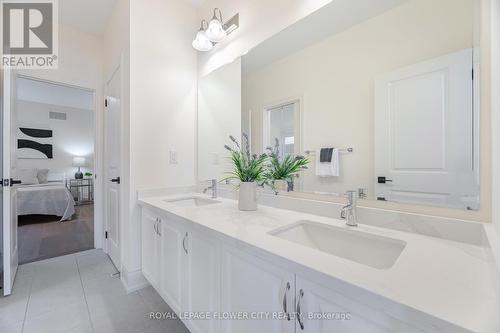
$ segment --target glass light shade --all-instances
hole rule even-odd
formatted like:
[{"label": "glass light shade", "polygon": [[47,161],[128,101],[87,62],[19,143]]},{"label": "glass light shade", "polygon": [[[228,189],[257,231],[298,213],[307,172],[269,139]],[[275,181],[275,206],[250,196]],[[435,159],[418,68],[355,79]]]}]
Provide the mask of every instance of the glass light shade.
[{"label": "glass light shade", "polygon": [[212,49],[213,45],[207,36],[205,32],[206,31],[200,30],[197,34],[195,39],[192,44],[192,45],[196,50],[201,51],[208,51]]},{"label": "glass light shade", "polygon": [[73,160],[73,166],[76,167],[82,167],[86,165],[86,161],[84,157],[74,157]]},{"label": "glass light shade", "polygon": [[217,43],[223,40],[227,35],[226,31],[225,31],[221,22],[217,18],[213,18],[210,22],[207,30],[206,31],[206,35],[210,41]]}]

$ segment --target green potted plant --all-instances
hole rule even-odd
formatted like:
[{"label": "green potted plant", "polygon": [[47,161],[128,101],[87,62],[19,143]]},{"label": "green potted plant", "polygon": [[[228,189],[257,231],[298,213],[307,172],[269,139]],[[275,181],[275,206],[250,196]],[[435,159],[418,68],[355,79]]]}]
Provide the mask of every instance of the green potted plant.
[{"label": "green potted plant", "polygon": [[265,165],[267,158],[266,154],[259,155],[251,154],[250,150],[249,137],[244,133],[241,145],[238,142],[233,136],[229,137],[232,142],[233,148],[225,144],[225,148],[230,152],[230,158],[233,165],[233,171],[229,172],[230,176],[226,178],[226,180],[233,179],[239,181],[239,201],[238,205],[240,210],[245,211],[252,211],[257,210],[257,186],[263,186],[267,180],[265,176],[266,172]]},{"label": "green potted plant", "polygon": [[280,191],[289,191],[293,184],[294,180],[302,170],[307,169],[307,165],[309,164],[309,160],[303,156],[288,155],[281,157],[280,154],[280,146],[279,141],[276,137],[274,147],[267,147],[268,155],[270,162],[265,176],[268,182],[276,194]]}]

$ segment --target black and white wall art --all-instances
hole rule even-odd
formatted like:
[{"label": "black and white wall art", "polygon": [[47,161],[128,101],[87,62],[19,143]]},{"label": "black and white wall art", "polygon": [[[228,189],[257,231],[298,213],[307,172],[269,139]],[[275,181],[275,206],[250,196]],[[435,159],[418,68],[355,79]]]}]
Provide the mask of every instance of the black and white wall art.
[{"label": "black and white wall art", "polygon": [[17,158],[22,159],[53,159],[53,131],[48,129],[44,129],[25,127],[19,127],[17,133]]}]

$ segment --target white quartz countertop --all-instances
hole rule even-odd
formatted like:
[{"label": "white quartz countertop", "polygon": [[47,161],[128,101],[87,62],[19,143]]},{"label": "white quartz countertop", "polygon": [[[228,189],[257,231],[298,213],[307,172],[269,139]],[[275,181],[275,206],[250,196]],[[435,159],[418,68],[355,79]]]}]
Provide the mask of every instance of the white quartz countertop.
[{"label": "white quartz countertop", "polygon": [[141,198],[139,204],[170,213],[204,227],[211,231],[216,232],[248,244],[322,274],[343,281],[463,328],[476,332],[498,332],[497,320],[500,315],[496,292],[499,282],[496,277],[495,263],[490,248],[366,225],[361,224],[353,230],[403,240],[407,245],[394,265],[388,269],[377,269],[313,249],[270,235],[270,231],[303,220],[307,220],[347,228],[345,221],[260,205],[256,212],[239,212],[236,201],[218,197],[218,204],[187,208],[164,200],[189,196],[186,194],[178,195]]}]

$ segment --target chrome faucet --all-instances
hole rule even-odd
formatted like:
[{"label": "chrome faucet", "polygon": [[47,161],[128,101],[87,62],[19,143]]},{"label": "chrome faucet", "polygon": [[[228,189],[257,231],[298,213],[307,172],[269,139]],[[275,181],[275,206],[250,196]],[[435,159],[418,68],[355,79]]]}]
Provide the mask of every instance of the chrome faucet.
[{"label": "chrome faucet", "polygon": [[211,186],[207,187],[208,188],[203,189],[203,193],[207,193],[208,190],[211,190],[212,192],[212,198],[215,199],[217,198],[217,179],[212,179],[211,182]]},{"label": "chrome faucet", "polygon": [[341,214],[341,218],[346,220],[346,224],[351,227],[355,227],[358,225],[357,222],[357,192],[355,191],[349,191],[345,193],[348,200],[348,204],[342,208]]}]

